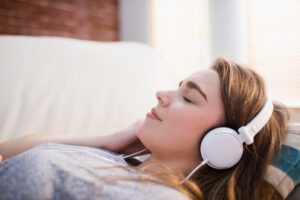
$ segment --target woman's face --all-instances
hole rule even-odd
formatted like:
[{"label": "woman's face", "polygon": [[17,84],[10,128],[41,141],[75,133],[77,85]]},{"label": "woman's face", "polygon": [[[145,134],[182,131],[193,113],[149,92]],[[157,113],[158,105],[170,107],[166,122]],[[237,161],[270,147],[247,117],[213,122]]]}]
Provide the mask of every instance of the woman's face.
[{"label": "woman's face", "polygon": [[158,91],[156,94],[158,101],[158,103],[155,109],[158,115],[163,121],[160,121],[147,116],[146,115],[144,123],[137,132],[137,135],[144,145],[153,153],[157,153],[168,157],[172,155],[181,156],[186,156],[191,154],[191,153],[200,155],[199,146],[201,139],[206,132],[208,130],[215,126],[219,126],[223,123],[225,118],[223,105],[222,103],[220,89],[220,80],[217,72],[211,69],[197,71],[183,80],[178,89],[165,91]]}]

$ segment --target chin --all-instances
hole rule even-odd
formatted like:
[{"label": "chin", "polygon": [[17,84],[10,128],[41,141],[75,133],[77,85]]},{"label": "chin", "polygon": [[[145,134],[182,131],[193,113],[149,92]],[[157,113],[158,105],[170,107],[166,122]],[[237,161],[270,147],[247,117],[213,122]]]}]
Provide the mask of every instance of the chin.
[{"label": "chin", "polygon": [[142,128],[138,130],[136,134],[139,139],[144,145],[145,147],[149,149],[149,143],[153,142],[152,140],[154,139],[153,135],[153,131],[145,130],[148,128]]}]

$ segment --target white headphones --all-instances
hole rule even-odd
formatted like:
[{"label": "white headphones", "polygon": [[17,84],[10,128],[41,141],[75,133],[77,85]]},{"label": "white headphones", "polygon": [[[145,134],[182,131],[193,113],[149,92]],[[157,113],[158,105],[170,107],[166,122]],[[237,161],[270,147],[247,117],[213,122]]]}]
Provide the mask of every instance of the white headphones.
[{"label": "white headphones", "polygon": [[226,169],[231,167],[238,163],[242,156],[243,152],[243,145],[244,141],[247,145],[253,144],[254,136],[263,128],[270,118],[273,111],[273,105],[271,100],[267,99],[264,106],[256,116],[245,126],[240,127],[237,132],[230,128],[226,127],[222,127],[214,129],[208,132],[204,137],[201,143],[200,148],[200,152],[203,160],[185,179],[180,182],[181,184],[185,181],[198,169],[202,166],[207,163],[211,167],[217,169]]}]

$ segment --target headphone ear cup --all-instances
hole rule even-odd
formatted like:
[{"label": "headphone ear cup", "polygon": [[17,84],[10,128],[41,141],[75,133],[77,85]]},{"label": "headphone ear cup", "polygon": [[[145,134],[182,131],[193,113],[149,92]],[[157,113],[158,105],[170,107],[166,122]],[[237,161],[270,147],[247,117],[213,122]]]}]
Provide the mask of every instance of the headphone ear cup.
[{"label": "headphone ear cup", "polygon": [[222,127],[211,130],[204,137],[201,143],[200,148],[200,152],[203,160],[208,159],[208,165],[216,169],[224,169],[229,168],[233,166],[238,163],[243,153],[243,146],[238,133],[234,130],[226,127]]}]

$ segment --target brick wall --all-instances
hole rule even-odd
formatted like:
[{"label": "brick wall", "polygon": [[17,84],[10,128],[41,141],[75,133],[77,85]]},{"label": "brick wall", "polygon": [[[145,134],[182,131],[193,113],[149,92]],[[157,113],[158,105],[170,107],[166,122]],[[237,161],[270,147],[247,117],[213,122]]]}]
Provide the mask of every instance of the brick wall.
[{"label": "brick wall", "polygon": [[43,35],[50,36],[57,36],[100,41],[119,41],[118,0],[0,0],[0,34],[19,35],[32,35],[39,36]]}]

